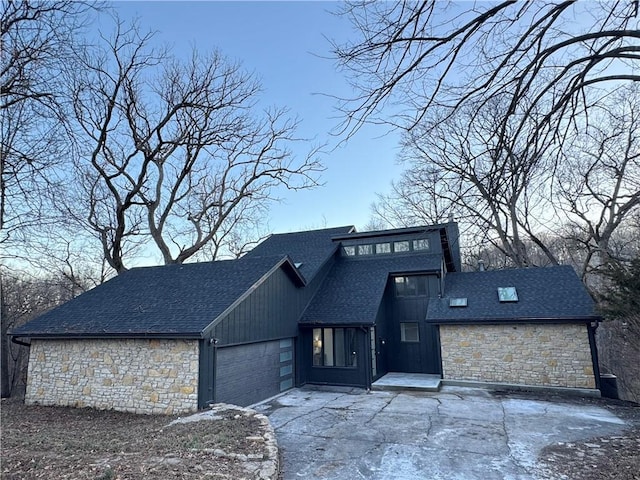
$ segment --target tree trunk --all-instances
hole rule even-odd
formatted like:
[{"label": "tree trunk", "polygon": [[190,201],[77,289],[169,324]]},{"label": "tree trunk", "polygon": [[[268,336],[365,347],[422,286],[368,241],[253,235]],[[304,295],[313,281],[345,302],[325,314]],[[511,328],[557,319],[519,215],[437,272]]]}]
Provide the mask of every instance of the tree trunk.
[{"label": "tree trunk", "polygon": [[7,322],[8,322],[2,282],[2,276],[0,273],[0,333],[1,337],[0,342],[0,352],[1,356],[0,361],[1,391],[0,394],[1,398],[8,398],[11,394],[11,384],[9,368],[9,338],[7,334],[8,328]]}]

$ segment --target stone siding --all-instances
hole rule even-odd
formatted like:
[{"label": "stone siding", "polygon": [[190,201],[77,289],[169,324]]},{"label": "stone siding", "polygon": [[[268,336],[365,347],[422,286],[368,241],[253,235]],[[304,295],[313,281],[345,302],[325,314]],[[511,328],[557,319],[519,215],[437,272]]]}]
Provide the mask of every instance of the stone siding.
[{"label": "stone siding", "polygon": [[587,325],[565,324],[542,325],[534,324],[510,325],[440,325],[440,334],[443,374],[443,379],[477,381],[529,385],[580,388],[596,388],[587,329]]},{"label": "stone siding", "polygon": [[33,340],[31,345],[25,403],[32,404],[90,407],[148,414],[173,414],[197,411],[199,350],[197,341],[140,339],[127,339],[119,340],[105,339],[101,340]]}]

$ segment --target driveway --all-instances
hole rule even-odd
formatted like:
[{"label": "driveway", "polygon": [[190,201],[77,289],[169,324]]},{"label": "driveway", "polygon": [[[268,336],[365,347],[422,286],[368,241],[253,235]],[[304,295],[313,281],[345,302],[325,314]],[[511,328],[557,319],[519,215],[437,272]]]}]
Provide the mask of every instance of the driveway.
[{"label": "driveway", "polygon": [[543,447],[560,442],[574,442],[598,436],[616,435],[626,428],[625,422],[595,402],[559,398],[552,401],[539,397],[511,394],[506,395],[479,389],[444,387],[439,393],[377,391],[369,393],[359,389],[295,389],[255,408],[268,416],[274,428],[283,457],[282,469],[285,480],[302,478],[325,479],[459,479],[469,480],[536,479],[559,478],[544,470],[538,456]]}]

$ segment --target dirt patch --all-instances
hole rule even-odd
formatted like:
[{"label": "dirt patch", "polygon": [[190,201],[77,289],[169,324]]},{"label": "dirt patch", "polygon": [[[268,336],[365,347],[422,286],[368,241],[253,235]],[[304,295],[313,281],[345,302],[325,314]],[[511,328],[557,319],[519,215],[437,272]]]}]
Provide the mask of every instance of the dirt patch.
[{"label": "dirt patch", "polygon": [[545,448],[540,455],[541,460],[545,464],[546,470],[554,474],[553,478],[562,478],[574,480],[640,480],[640,428],[635,427],[620,435],[595,438],[585,442],[556,444]]},{"label": "dirt patch", "polygon": [[16,400],[3,401],[1,410],[2,430],[1,475],[3,479],[39,479],[44,478],[108,480],[174,478],[188,479],[215,478],[236,479],[257,477],[257,473],[246,468],[252,461],[259,462],[267,456],[267,448],[261,434],[261,424],[258,418],[232,410],[217,412],[215,418],[183,424],[168,425],[175,417],[138,415],[109,411],[55,407],[27,406]]}]

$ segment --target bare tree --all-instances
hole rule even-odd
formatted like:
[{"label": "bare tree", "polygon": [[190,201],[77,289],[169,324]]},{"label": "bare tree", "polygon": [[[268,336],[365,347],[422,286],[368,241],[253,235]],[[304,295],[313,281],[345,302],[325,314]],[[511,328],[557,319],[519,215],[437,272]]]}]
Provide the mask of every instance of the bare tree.
[{"label": "bare tree", "polygon": [[629,218],[640,210],[640,88],[635,85],[616,90],[607,101],[592,106],[590,110],[592,121],[572,142],[563,152],[564,158],[559,168],[557,177],[558,207],[567,218],[569,238],[573,239],[583,256],[581,271],[584,277],[604,269],[605,274],[611,267],[611,262],[629,261],[629,250],[615,245],[615,233],[628,222]]},{"label": "bare tree", "polygon": [[2,392],[2,398],[10,397],[16,389],[24,388],[26,379],[26,373],[28,354],[28,348],[22,345],[11,343],[7,334],[9,330],[21,325],[52,308],[72,298],[90,287],[93,284],[76,271],[76,277],[62,276],[43,276],[35,277],[24,272],[16,272],[3,268],[0,272],[0,297],[2,301],[2,321],[1,342],[2,362],[1,366]]},{"label": "bare tree", "polygon": [[464,224],[464,233],[480,245],[494,245],[516,266],[533,265],[533,259],[526,245],[537,245],[536,250],[545,253],[545,263],[558,264],[552,251],[548,249],[538,233],[542,222],[533,219],[543,217],[543,207],[550,191],[546,186],[551,177],[549,168],[551,147],[535,151],[510,136],[518,126],[504,130],[500,115],[508,105],[509,99],[496,98],[490,103],[462,108],[454,115],[440,115],[431,113],[417,126],[406,134],[402,156],[408,168],[392,194],[379,204],[380,209],[390,210],[394,218],[403,218],[411,222],[445,222],[451,214]]},{"label": "bare tree", "polygon": [[[350,135],[366,121],[389,122],[410,130],[418,125],[428,112],[435,109],[451,114],[468,103],[481,104],[498,95],[511,94],[511,100],[502,118],[504,128],[513,128],[511,117],[525,100],[531,113],[539,113],[537,127],[550,128],[560,138],[564,137],[577,114],[586,111],[585,97],[590,97],[589,92],[620,81],[639,81],[637,63],[640,58],[640,31],[637,27],[638,0],[611,2],[515,2],[455,4],[431,0],[418,2],[373,2],[362,0],[347,3],[341,11],[351,22],[359,36],[354,42],[333,46],[338,63],[347,73],[358,95],[344,100],[340,105],[347,118],[342,129]],[[526,110],[514,132],[516,137],[536,146],[538,134],[537,129],[529,129]]]},{"label": "bare tree", "polygon": [[[511,135],[514,129],[504,129],[501,116],[505,102],[496,99],[477,108],[461,108],[453,115],[438,116],[432,112],[418,125],[404,135],[405,143],[402,157],[408,167],[390,195],[382,196],[374,208],[374,214],[395,226],[445,221],[450,213],[462,222],[462,233],[467,239],[468,248],[480,259],[481,253],[498,249],[506,261],[498,261],[493,264],[520,266],[571,263],[595,295],[601,286],[594,274],[611,263],[625,260],[636,251],[628,240],[636,236],[625,234],[640,210],[640,175],[638,114],[639,110],[637,85],[620,86],[610,95],[590,107],[591,124],[583,124],[584,130],[567,137],[563,143],[556,143],[551,132],[536,152],[530,145],[524,146]],[[530,116],[532,128],[537,128],[535,116]]]},{"label": "bare tree", "polygon": [[[608,238],[635,209],[633,175],[618,163],[604,175],[606,159],[593,160],[600,166],[589,169],[583,159],[578,168],[568,160],[569,145],[576,145],[581,133],[599,125],[597,107],[608,104],[612,92],[640,80],[637,69],[640,58],[640,36],[637,1],[588,3],[570,2],[540,2],[457,5],[443,2],[378,3],[365,1],[348,3],[341,12],[349,18],[360,36],[353,43],[335,46],[336,57],[349,76],[358,95],[343,100],[340,107],[346,116],[342,131],[351,136],[364,122],[384,122],[404,129],[409,171],[394,187],[395,198],[386,196],[377,204],[386,216],[398,221],[396,212],[407,211],[428,219],[450,213],[474,226],[473,237],[500,249],[514,266],[559,262],[557,251],[545,239],[554,239],[553,231],[573,220],[572,231],[577,232],[583,227],[597,233],[578,236],[593,246],[588,248],[602,252]],[[613,180],[600,184],[601,191],[580,189],[581,200],[559,213],[560,176],[568,170],[593,177],[620,175],[623,197],[619,197]],[[599,224],[586,213],[584,194],[591,195],[591,203],[605,202],[607,206]],[[624,132],[607,140],[616,141],[630,130],[627,121]],[[573,195],[570,187],[563,198]]]},{"label": "bare tree", "polygon": [[303,160],[295,160],[289,148],[295,140],[297,120],[289,118],[285,109],[258,109],[260,86],[253,76],[217,52],[202,56],[195,50],[188,61],[180,61],[165,51],[151,48],[152,34],[141,34],[137,26],[127,27],[119,21],[115,34],[107,40],[105,51],[87,50],[80,60],[81,72],[72,77],[75,120],[87,149],[79,156],[76,166],[79,187],[68,212],[97,236],[109,265],[117,272],[123,271],[132,252],[153,245],[160,253],[164,264],[181,263],[212,245],[207,251],[217,256],[221,247],[240,245],[236,233],[257,222],[280,188],[297,189],[316,186],[316,176],[321,169],[313,151]]},{"label": "bare tree", "polygon": [[[66,121],[64,91],[61,81],[63,71],[72,67],[74,50],[78,43],[77,36],[94,7],[83,2],[67,1],[9,1],[3,2],[1,9],[0,30],[2,49],[2,63],[0,69],[0,174],[0,241],[7,256],[9,247],[25,245],[37,231],[37,227],[54,220],[50,216],[52,210],[47,203],[48,193],[59,185],[63,163],[68,159],[72,147]],[[12,255],[20,255],[13,250]]]}]

